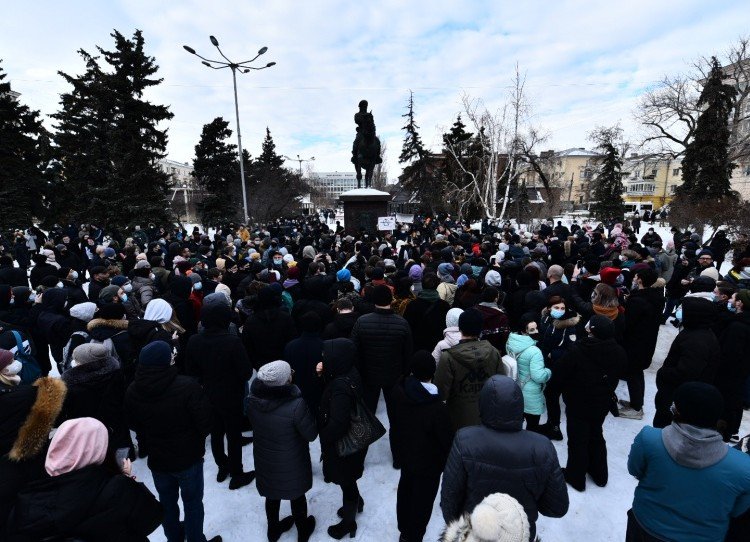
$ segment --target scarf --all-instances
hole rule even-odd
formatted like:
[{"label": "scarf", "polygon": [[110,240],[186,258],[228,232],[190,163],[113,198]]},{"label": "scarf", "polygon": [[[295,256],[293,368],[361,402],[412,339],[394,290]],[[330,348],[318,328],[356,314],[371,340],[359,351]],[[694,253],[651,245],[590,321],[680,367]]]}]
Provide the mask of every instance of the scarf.
[{"label": "scarf", "polygon": [[0,372],[0,382],[8,386],[18,386],[21,382],[21,378],[18,374],[10,376],[11,375],[6,375]]},{"label": "scarf", "polygon": [[286,290],[287,289],[300,283],[297,279],[287,279],[283,282],[283,286]]},{"label": "scarf", "polygon": [[599,305],[594,304],[593,309],[595,313],[604,316],[609,319],[613,321],[618,317],[619,313],[619,307],[606,307]]}]

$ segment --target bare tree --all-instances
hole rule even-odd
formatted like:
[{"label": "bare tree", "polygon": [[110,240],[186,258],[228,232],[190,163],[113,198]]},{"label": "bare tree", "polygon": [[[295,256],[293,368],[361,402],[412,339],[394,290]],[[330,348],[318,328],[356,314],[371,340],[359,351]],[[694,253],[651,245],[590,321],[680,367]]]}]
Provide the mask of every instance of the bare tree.
[{"label": "bare tree", "polygon": [[[525,79],[517,64],[513,83],[506,102],[494,113],[490,112],[481,99],[472,98],[465,94],[462,98],[462,109],[468,123],[476,134],[469,146],[469,150],[446,142],[445,148],[449,159],[463,174],[460,181],[448,181],[445,186],[446,198],[457,203],[458,215],[462,216],[471,205],[476,205],[484,218],[504,218],[507,211],[512,185],[517,187],[520,176],[530,167],[523,153],[533,154],[535,146],[544,141],[540,133],[529,126],[529,107],[524,93]],[[498,216],[498,188],[501,181],[505,185],[501,208]]]},{"label": "bare tree", "polygon": [[386,159],[387,147],[387,143],[382,141],[380,148],[380,154],[381,162],[375,166],[373,174],[373,188],[379,190],[386,190],[388,178]]},{"label": "bare tree", "polygon": [[[702,57],[694,63],[689,73],[677,75],[668,75],[658,84],[643,95],[634,113],[636,120],[640,122],[644,129],[642,145],[657,154],[674,158],[682,155],[693,136],[700,110],[696,105],[710,66],[710,58]],[[747,124],[750,120],[750,98],[750,37],[742,37],[733,43],[723,57],[724,69],[727,82],[733,86],[737,92],[734,98],[731,122],[732,130],[729,155],[731,161],[742,161],[750,158],[750,132],[747,128]]]}]

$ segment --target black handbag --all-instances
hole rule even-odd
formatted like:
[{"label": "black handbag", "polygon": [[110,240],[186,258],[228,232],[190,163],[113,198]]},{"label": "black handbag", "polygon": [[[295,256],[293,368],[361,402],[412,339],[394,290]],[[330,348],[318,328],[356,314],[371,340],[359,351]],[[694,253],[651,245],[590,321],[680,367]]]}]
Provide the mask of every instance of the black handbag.
[{"label": "black handbag", "polygon": [[336,442],[336,449],[339,457],[345,457],[366,449],[373,443],[382,437],[386,432],[385,428],[375,415],[368,409],[360,395],[353,384],[347,378],[347,381],[351,388],[354,396],[354,404],[351,413],[351,421],[349,429],[346,435]]}]

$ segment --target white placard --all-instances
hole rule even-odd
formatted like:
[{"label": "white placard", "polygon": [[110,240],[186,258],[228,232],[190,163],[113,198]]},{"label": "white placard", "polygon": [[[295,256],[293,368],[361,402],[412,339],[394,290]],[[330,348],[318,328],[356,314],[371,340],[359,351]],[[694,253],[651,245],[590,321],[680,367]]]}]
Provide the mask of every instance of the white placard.
[{"label": "white placard", "polygon": [[377,222],[377,226],[379,231],[395,230],[396,225],[396,221],[395,217],[387,216],[385,217],[378,217]]}]

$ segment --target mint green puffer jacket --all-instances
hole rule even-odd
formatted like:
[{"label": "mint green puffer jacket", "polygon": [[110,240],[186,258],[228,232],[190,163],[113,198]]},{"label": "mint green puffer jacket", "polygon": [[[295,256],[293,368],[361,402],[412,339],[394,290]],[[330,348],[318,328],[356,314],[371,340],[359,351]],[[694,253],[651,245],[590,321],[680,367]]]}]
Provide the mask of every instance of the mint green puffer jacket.
[{"label": "mint green puffer jacket", "polygon": [[536,345],[536,341],[529,336],[511,332],[506,345],[506,349],[508,353],[516,358],[518,375],[517,381],[522,390],[524,401],[524,412],[528,414],[541,415],[546,411],[543,391],[543,386],[551,377],[551,370],[545,367],[542,352]]}]

